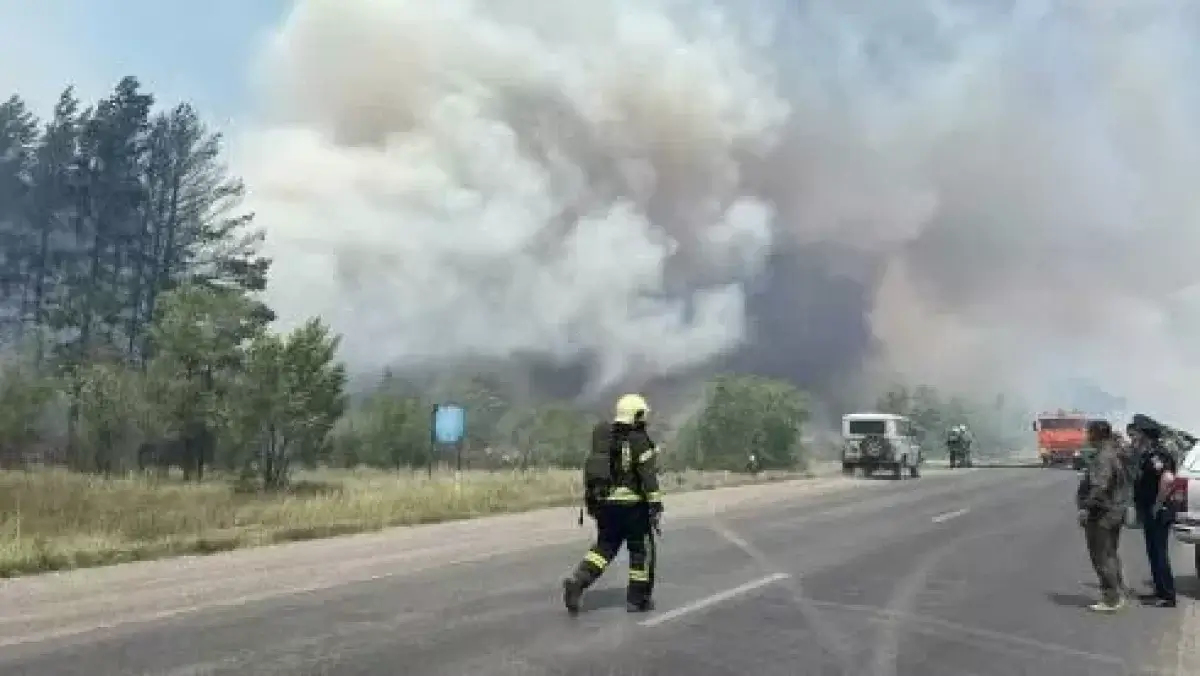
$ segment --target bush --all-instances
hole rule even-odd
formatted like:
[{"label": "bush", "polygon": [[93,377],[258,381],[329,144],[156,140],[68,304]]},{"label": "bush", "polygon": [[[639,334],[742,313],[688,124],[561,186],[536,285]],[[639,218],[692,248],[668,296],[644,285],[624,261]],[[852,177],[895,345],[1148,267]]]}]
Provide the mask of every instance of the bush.
[{"label": "bush", "polygon": [[743,471],[754,461],[759,468],[771,470],[801,467],[807,463],[807,456],[801,444],[803,427],[809,416],[805,396],[789,383],[753,376],[726,375],[718,378],[709,384],[704,405],[683,427],[679,434],[674,462],[690,467]]}]

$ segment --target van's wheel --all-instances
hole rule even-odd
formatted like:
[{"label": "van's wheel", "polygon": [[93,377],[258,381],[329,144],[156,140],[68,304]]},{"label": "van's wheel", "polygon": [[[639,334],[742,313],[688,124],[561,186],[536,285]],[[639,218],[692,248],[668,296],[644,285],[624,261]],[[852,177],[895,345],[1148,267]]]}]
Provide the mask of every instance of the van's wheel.
[{"label": "van's wheel", "polygon": [[855,469],[853,465],[849,465],[843,464],[842,467],[842,474],[845,476],[853,476],[855,472]]}]

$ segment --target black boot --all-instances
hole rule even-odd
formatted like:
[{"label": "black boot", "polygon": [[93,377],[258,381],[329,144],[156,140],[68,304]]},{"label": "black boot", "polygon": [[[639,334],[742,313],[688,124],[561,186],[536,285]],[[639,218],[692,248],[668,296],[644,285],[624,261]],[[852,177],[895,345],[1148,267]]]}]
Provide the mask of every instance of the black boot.
[{"label": "black boot", "polygon": [[627,601],[626,608],[628,613],[644,613],[654,610],[655,605],[652,599],[647,598],[639,601]]},{"label": "black boot", "polygon": [[576,615],[580,612],[581,606],[581,601],[585,588],[584,584],[575,577],[571,577],[562,580],[563,592],[563,602],[568,612],[572,615]]}]

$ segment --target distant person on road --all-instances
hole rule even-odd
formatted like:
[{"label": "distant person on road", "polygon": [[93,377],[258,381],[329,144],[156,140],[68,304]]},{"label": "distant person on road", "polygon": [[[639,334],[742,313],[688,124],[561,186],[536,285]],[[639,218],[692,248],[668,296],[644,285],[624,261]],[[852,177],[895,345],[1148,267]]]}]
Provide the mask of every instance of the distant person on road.
[{"label": "distant person on road", "polygon": [[1089,443],[1097,451],[1085,474],[1077,494],[1077,505],[1080,523],[1084,529],[1089,556],[1099,580],[1102,598],[1088,608],[1096,612],[1116,612],[1125,606],[1126,587],[1122,578],[1122,566],[1119,556],[1119,539],[1130,497],[1130,491],[1121,450],[1114,437],[1110,424],[1103,420],[1095,420],[1088,423],[1087,431]]},{"label": "distant person on road", "polygon": [[960,467],[968,467],[972,466],[971,453],[973,440],[969,428],[964,423],[951,427],[947,432],[946,446],[951,468]]},{"label": "distant person on road", "polygon": [[1136,414],[1130,426],[1130,433],[1136,447],[1141,450],[1137,481],[1134,490],[1134,500],[1143,530],[1154,589],[1153,593],[1141,596],[1143,603],[1157,607],[1172,608],[1176,606],[1176,591],[1169,553],[1170,533],[1175,516],[1171,500],[1177,468],[1174,456],[1163,448],[1161,441],[1163,430],[1157,422],[1142,414]]}]

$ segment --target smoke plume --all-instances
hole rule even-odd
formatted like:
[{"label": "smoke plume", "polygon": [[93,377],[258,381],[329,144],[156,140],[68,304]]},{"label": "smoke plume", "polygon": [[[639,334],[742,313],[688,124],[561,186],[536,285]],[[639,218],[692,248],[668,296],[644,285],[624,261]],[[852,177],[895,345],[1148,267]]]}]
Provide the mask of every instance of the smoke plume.
[{"label": "smoke plume", "polygon": [[345,356],[359,369],[470,359],[528,358],[581,372],[592,389],[674,376],[719,364],[788,377],[821,393],[898,375],[964,391],[1012,391],[1035,397],[1069,379],[1090,379],[1168,417],[1187,417],[1200,361],[1192,344],[1200,335],[1194,252],[1200,252],[1200,114],[1195,101],[1199,11],[1186,3],[1142,2],[775,0],[752,1],[561,0],[301,0],[275,33],[261,64],[262,117],[244,140],[240,163],[275,260],[272,301],[287,320],[321,313],[345,334]]}]

